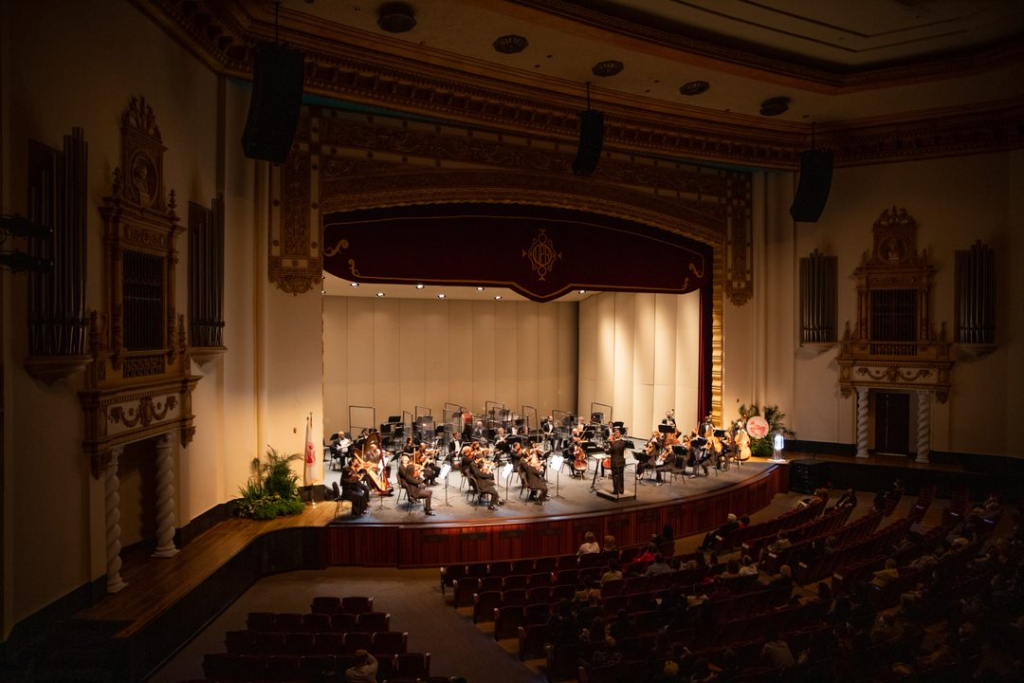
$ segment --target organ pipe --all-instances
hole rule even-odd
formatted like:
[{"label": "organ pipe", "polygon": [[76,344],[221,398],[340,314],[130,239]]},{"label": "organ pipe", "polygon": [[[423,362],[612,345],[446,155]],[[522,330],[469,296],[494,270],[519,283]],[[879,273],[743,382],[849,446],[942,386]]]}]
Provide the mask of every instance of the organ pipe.
[{"label": "organ pipe", "polygon": [[809,256],[800,259],[801,343],[833,343],[837,341],[837,269],[838,260],[836,256],[827,256],[816,249]]},{"label": "organ pipe", "polygon": [[987,345],[995,344],[995,261],[994,250],[979,240],[967,250],[957,250],[955,260],[955,314],[956,324],[955,339],[957,343]]}]

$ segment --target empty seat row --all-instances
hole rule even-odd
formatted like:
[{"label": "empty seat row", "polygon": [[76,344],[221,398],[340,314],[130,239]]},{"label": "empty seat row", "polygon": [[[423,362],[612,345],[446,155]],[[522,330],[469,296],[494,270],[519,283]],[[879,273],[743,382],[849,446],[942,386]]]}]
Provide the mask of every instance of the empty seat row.
[{"label": "empty seat row", "polygon": [[345,633],[353,631],[373,632],[378,631],[386,631],[390,629],[390,614],[382,612],[367,612],[359,614],[346,613],[326,614],[315,613],[309,614],[262,612],[250,612],[247,617],[246,626],[251,631],[288,633],[289,632],[328,632]]},{"label": "empty seat row", "polygon": [[401,654],[407,652],[408,632],[388,631],[368,633],[355,631],[342,634],[331,632],[318,633],[298,632],[283,633],[277,632],[263,632],[247,630],[227,631],[225,638],[226,652],[234,654],[269,655],[306,655],[325,654],[330,655],[351,654],[362,648],[373,653],[390,654]]}]

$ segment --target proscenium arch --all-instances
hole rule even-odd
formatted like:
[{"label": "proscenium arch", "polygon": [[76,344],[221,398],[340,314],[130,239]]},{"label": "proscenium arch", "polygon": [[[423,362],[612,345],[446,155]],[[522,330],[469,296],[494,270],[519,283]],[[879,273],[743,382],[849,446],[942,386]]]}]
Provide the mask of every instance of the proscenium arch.
[{"label": "proscenium arch", "polygon": [[411,170],[383,170],[364,168],[358,173],[332,173],[329,165],[321,169],[319,180],[320,243],[324,249],[324,216],[361,210],[445,204],[514,204],[567,209],[621,219],[690,238],[710,247],[712,251],[711,286],[701,290],[702,308],[707,307],[711,314],[703,317],[706,328],[701,334],[701,405],[709,411],[717,423],[721,422],[723,378],[722,367],[722,340],[724,253],[730,208],[723,198],[708,202],[695,199],[670,199],[637,191],[615,184],[563,175],[475,169]]}]

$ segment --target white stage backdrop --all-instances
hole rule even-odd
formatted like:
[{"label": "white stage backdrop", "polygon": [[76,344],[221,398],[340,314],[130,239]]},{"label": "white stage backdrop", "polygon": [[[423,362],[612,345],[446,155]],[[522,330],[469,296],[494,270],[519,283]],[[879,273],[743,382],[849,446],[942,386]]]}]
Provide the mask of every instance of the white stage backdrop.
[{"label": "white stage backdrop", "polygon": [[579,303],[579,413],[589,416],[592,402],[611,405],[613,419],[624,421],[633,435],[648,437],[670,408],[674,408],[680,429],[696,427],[698,397],[700,292],[685,295],[601,293]]},{"label": "white stage backdrop", "polygon": [[460,404],[477,413],[483,411],[486,401],[498,401],[517,412],[523,404],[536,407],[542,417],[555,409],[573,411],[577,405],[578,304],[521,302],[350,298],[325,296],[323,312],[323,378],[325,434],[349,428],[349,405],[375,406],[375,423],[423,405],[430,408],[436,420],[441,421],[445,402]]}]

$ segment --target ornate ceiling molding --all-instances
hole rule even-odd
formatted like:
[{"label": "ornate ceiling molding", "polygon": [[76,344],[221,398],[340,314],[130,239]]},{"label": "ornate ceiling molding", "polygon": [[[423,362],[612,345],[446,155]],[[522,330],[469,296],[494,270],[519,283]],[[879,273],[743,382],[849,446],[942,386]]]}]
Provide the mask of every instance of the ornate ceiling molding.
[{"label": "ornate ceiling molding", "polygon": [[[577,144],[580,97],[564,83],[508,71],[456,69],[434,62],[424,47],[409,55],[388,54],[375,46],[342,41],[304,25],[295,28],[284,25],[281,38],[302,49],[306,57],[306,92],[509,133],[540,135],[565,144]],[[798,169],[800,152],[810,145],[810,125],[720,112],[604,91],[599,104],[605,114],[605,150],[635,152],[763,168]],[[910,130],[928,130],[928,135],[911,135],[878,122],[849,122],[835,126],[837,166],[1000,150],[1022,146],[1020,105],[997,104],[977,108],[966,122],[953,113],[935,118],[934,112],[904,118],[900,124]],[[236,3],[213,0],[134,0],[141,9],[217,73],[251,79],[253,46],[273,35],[273,27],[241,12]],[[993,132],[980,136],[963,135],[964,126]]]},{"label": "ornate ceiling molding", "polygon": [[683,34],[665,29],[665,22],[651,15],[647,23],[636,17],[632,20],[615,16],[591,4],[559,0],[509,0],[514,4],[559,17],[609,33],[636,44],[663,48],[690,55],[695,61],[712,62],[718,68],[742,75],[764,79],[814,92],[837,94],[918,83],[923,81],[969,75],[983,69],[1024,58],[1024,46],[1019,41],[1019,36],[1011,36],[994,44],[952,54],[946,53],[897,63],[854,67],[830,64],[793,54],[745,43],[741,47],[734,39],[732,46],[727,39]]}]

